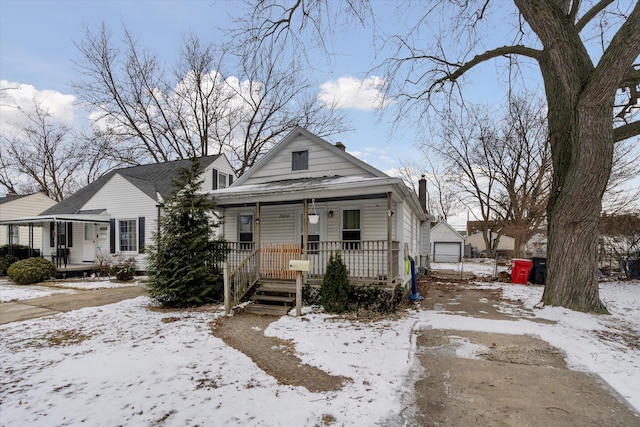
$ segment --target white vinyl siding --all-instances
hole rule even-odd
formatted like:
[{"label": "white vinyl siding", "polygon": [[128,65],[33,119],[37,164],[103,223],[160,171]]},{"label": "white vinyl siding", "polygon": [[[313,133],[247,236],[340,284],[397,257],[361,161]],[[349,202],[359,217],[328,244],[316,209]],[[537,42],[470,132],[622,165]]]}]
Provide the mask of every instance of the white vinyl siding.
[{"label": "white vinyl siding", "polygon": [[[41,193],[36,193],[31,195],[17,198],[14,200],[9,199],[0,204],[0,220],[5,220],[36,216],[57,203],[48,197]],[[18,244],[29,245],[29,226],[17,226],[18,238]],[[34,227],[33,235],[34,247],[38,249],[42,249],[42,235],[43,233],[41,227]],[[8,242],[8,226],[0,226],[0,241],[3,245]]]},{"label": "white vinyl siding", "polygon": [[[300,135],[297,139],[288,144],[286,148],[280,152],[251,176],[244,184],[254,184],[283,179],[292,179],[313,177],[334,176],[354,176],[373,177],[373,175],[351,162],[337,155],[325,147],[307,139]],[[292,152],[308,151],[308,169],[300,170],[292,170]]]},{"label": "white vinyl siding", "polygon": [[[227,175],[227,186],[231,185],[232,181],[235,181],[235,173],[232,168],[225,156],[220,156],[210,165],[204,169],[202,176],[203,182],[202,186],[203,190],[208,190],[213,189],[213,170],[215,169],[219,174],[223,174]],[[231,175],[232,179],[228,176]]]},{"label": "white vinyl siding", "polygon": [[[153,241],[153,235],[157,228],[157,202],[121,176],[116,173],[82,208],[83,210],[106,209],[106,213],[116,220],[116,252],[119,252],[120,244],[118,237],[119,226],[118,220],[136,220],[140,217],[146,217],[144,239],[146,245]],[[109,253],[109,234],[102,233],[96,244],[105,253]],[[137,270],[146,270],[146,254],[138,254],[136,249]],[[80,250],[76,252],[77,258],[72,258],[71,263],[82,263]],[[74,231],[74,244],[78,236],[82,237],[82,230]]]}]

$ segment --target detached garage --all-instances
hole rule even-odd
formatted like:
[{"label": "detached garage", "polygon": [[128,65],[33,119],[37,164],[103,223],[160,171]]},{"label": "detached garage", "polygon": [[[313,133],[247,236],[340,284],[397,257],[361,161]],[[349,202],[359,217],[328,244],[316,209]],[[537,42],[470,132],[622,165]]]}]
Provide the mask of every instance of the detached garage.
[{"label": "detached garage", "polygon": [[448,224],[445,222],[439,222],[431,228],[431,253],[433,262],[460,262],[463,256],[464,242],[464,237],[461,235]]}]

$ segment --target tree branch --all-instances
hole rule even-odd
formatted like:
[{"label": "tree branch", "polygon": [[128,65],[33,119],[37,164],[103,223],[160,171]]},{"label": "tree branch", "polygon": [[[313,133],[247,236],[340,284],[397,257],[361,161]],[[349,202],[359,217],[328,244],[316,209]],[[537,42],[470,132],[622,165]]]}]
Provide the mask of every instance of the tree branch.
[{"label": "tree branch", "polygon": [[[597,3],[594,7],[587,11],[578,21],[575,26],[576,31],[579,32],[595,17],[603,10],[615,0],[602,0]],[[580,2],[575,1],[576,4]]]},{"label": "tree branch", "polygon": [[477,65],[492,59],[508,55],[519,55],[528,57],[539,60],[542,52],[538,50],[521,45],[516,45],[512,46],[505,46],[496,48],[477,55],[469,61],[463,64],[460,64],[454,72],[448,73],[443,77],[434,81],[429,90],[447,81],[454,82],[468,71]]},{"label": "tree branch", "polygon": [[640,135],[640,121],[636,121],[631,123],[620,126],[614,129],[613,133],[614,135],[614,142],[619,142],[625,140],[634,136]]}]

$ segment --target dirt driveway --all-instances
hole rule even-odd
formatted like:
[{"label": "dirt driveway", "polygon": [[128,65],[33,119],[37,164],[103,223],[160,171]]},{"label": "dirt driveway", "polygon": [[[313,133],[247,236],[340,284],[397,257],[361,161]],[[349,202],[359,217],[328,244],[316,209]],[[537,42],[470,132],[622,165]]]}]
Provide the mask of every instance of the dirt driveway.
[{"label": "dirt driveway", "polygon": [[[569,370],[560,351],[543,341],[530,336],[434,329],[423,331],[417,338],[417,356],[424,370],[424,375],[415,385],[418,424],[426,426],[640,426],[640,417],[634,412],[602,381],[588,374]],[[499,304],[514,304],[500,299],[499,291],[483,289],[475,290],[459,288],[455,284],[439,285],[422,282],[420,292],[425,297],[422,307],[482,318],[506,320],[515,316],[530,317],[526,309],[517,306],[518,315],[507,315],[497,309]],[[456,356],[456,347],[476,345],[487,350],[480,351],[479,358],[462,358]]]}]

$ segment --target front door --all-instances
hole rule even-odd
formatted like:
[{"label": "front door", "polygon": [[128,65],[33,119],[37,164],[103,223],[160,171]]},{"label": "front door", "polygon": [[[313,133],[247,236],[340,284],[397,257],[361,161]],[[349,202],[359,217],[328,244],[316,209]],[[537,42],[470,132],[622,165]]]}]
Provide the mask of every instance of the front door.
[{"label": "front door", "polygon": [[85,223],[84,226],[83,253],[83,262],[94,262],[95,258],[96,248],[96,242],[97,234],[96,225],[92,223]]},{"label": "front door", "polygon": [[[312,271],[316,272],[320,272],[324,270],[323,266],[326,262],[326,257],[319,242],[326,241],[326,213],[324,208],[318,208],[313,212],[310,208],[310,213],[316,213],[318,216],[318,222],[315,224],[309,223],[308,226],[308,249],[307,247],[308,258],[312,263]],[[299,243],[302,245],[304,237],[303,238],[304,228],[304,221],[302,209],[297,209],[297,216],[296,226]]]}]

